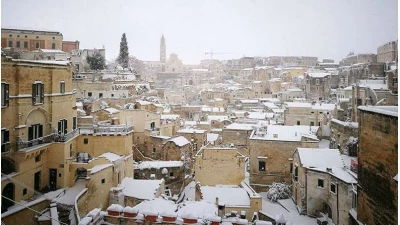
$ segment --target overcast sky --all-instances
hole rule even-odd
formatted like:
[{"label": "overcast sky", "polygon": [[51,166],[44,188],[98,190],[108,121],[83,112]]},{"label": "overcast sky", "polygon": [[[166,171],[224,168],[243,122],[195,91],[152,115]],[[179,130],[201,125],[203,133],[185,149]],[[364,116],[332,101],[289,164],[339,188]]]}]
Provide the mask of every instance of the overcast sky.
[{"label": "overcast sky", "polygon": [[106,56],[108,60],[117,57],[119,50],[119,45],[122,33],[126,32],[130,54],[142,60],[159,60],[159,52],[160,38],[163,32],[166,39],[167,55],[176,52],[185,64],[197,64],[206,57],[204,53],[212,50],[216,53],[231,53],[213,56],[220,59],[238,58],[244,56],[302,55],[339,60],[346,56],[351,50],[357,53],[375,53],[378,46],[390,41],[398,39],[398,0],[293,0],[289,1],[283,0],[244,0],[240,1],[234,0],[158,0],[115,0],[111,1],[93,0],[35,0],[1,0],[1,26],[7,28],[27,28],[56,30],[63,33],[64,40],[72,41],[80,40],[80,48],[106,48]]}]

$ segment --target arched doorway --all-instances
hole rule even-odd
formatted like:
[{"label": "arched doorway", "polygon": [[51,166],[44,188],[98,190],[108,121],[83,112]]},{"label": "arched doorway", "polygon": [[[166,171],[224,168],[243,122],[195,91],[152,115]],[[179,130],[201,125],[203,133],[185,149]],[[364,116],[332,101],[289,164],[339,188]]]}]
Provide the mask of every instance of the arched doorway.
[{"label": "arched doorway", "polygon": [[14,205],[14,201],[13,203],[14,197],[15,187],[13,183],[8,183],[4,188],[2,192],[2,200],[1,211],[2,213],[6,211],[7,211],[8,208]]}]

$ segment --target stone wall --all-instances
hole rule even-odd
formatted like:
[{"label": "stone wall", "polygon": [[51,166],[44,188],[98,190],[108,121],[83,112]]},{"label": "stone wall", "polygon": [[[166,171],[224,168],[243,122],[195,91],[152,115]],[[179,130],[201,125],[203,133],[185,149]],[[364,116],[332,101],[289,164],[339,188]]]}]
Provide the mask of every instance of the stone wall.
[{"label": "stone wall", "polygon": [[398,174],[398,118],[396,117],[359,110],[359,139],[360,137],[358,160],[358,179],[359,183],[358,192],[358,203],[357,214],[358,220],[365,224],[398,224],[398,183],[392,178]]}]

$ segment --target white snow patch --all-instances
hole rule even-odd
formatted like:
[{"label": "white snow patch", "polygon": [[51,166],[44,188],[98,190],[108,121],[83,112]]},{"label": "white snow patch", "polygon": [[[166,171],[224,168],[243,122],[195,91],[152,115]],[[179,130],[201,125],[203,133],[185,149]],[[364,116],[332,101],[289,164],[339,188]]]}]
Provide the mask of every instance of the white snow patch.
[{"label": "white snow patch", "polygon": [[215,204],[217,197],[219,200],[219,204],[224,204],[228,207],[241,206],[250,206],[250,199],[245,189],[239,187],[235,187],[222,185],[218,185],[214,187],[208,186],[202,186],[201,189],[202,196],[204,200],[204,201]]},{"label": "white snow patch", "polygon": [[133,197],[139,199],[143,199],[147,200],[155,198],[156,196],[157,191],[160,187],[160,186],[164,181],[163,179],[159,180],[139,180],[131,178],[125,177],[122,181],[120,185],[120,186],[124,187],[124,191],[123,192],[125,196]]}]

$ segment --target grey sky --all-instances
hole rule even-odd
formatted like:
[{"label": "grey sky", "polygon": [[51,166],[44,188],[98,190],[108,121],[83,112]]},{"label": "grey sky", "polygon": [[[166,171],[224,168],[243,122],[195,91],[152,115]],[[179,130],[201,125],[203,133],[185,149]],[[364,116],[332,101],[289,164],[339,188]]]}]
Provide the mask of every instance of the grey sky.
[{"label": "grey sky", "polygon": [[61,1],[49,0],[3,0],[1,6],[2,27],[26,27],[38,29],[50,29],[62,32],[65,40],[79,40],[82,48],[106,48],[106,59],[112,59],[118,55],[120,38],[124,31],[127,36],[130,54],[142,60],[159,60],[159,45],[161,34],[164,33],[167,45],[167,55],[176,52],[185,64],[194,64],[205,58],[204,53],[210,51],[235,54],[229,55],[215,55],[214,58],[226,59],[244,56],[299,55],[318,56],[320,60],[324,58],[341,59],[351,51],[358,53],[375,53],[378,46],[398,38],[398,0],[325,0],[287,1],[283,0],[273,1],[268,0],[258,1],[209,0],[205,1],[151,0],[142,1],[124,0],[105,1],[95,0],[65,0]]}]

